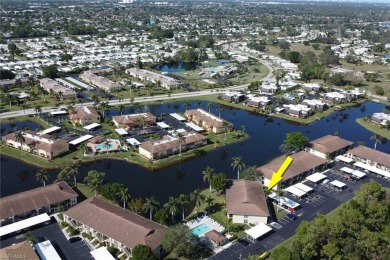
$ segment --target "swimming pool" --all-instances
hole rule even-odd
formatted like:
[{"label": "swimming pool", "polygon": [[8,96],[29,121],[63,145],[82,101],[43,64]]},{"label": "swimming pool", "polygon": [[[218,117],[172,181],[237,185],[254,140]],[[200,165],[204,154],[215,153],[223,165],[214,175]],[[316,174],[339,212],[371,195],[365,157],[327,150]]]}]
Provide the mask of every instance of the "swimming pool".
[{"label": "swimming pool", "polygon": [[212,230],[214,228],[212,228],[208,225],[204,223],[191,229],[191,232],[195,235],[199,237],[200,236]]},{"label": "swimming pool", "polygon": [[99,144],[95,146],[95,149],[105,150],[113,148],[113,145],[111,144]]}]

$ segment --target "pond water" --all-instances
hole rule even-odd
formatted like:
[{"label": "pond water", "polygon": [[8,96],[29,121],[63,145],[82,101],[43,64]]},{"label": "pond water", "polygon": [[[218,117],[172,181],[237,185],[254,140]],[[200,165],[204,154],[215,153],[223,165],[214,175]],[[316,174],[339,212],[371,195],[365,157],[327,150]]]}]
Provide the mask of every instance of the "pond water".
[{"label": "pond water", "polygon": [[[127,186],[132,197],[149,197],[153,196],[162,203],[166,202],[169,196],[176,197],[183,193],[187,194],[196,189],[202,189],[208,187],[207,183],[203,182],[202,171],[208,166],[213,167],[216,172],[224,172],[230,178],[236,178],[236,172],[231,169],[232,157],[241,156],[246,164],[260,166],[280,155],[279,147],[282,143],[287,132],[299,131],[313,139],[338,131],[342,138],[353,141],[364,141],[368,147],[374,147],[374,141],[369,139],[373,134],[355,122],[356,119],[376,112],[383,111],[384,105],[370,102],[362,106],[345,109],[307,126],[301,125],[275,118],[271,119],[250,112],[224,106],[221,116],[232,123],[239,129],[244,125],[247,133],[251,135],[249,139],[210,152],[206,155],[189,161],[183,162],[171,167],[156,171],[149,171],[139,166],[122,161],[110,159],[106,159],[86,164],[82,166],[77,177],[80,182],[89,171],[93,169],[106,172],[105,182],[121,182]],[[40,186],[35,177],[37,167],[32,166],[15,159],[2,155],[1,162],[1,197],[9,195]],[[163,113],[181,112],[185,110],[182,102],[149,106],[135,106],[131,108],[127,108],[125,113],[143,111],[149,111],[156,115]],[[378,145],[377,149],[385,152],[390,153],[390,144]],[[110,111],[109,116],[120,114],[114,109]],[[57,170],[53,174],[49,182],[54,181]],[[202,102],[201,107],[206,108],[207,102]],[[196,107],[196,101],[191,102],[192,108]],[[211,112],[218,114],[214,107]]]},{"label": "pond water", "polygon": [[1,136],[3,136],[11,132],[22,130],[34,130],[32,131],[39,130],[41,127],[41,125],[33,121],[29,121],[11,122],[13,123],[7,122],[3,122],[7,120],[3,120],[3,121],[0,125]]},{"label": "pond water", "polygon": [[163,72],[170,72],[168,73],[177,72],[190,71],[196,69],[197,66],[196,63],[187,63],[179,62],[175,62],[173,63],[158,65],[155,68],[155,69]]}]

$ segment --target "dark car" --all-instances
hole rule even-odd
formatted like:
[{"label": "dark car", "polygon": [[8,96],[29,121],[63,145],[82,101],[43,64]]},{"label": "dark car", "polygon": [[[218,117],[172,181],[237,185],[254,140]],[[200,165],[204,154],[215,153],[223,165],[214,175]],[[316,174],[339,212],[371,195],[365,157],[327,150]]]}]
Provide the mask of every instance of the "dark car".
[{"label": "dark car", "polygon": [[244,246],[250,245],[249,244],[249,242],[244,239],[238,239],[238,242]]},{"label": "dark car", "polygon": [[287,218],[290,218],[291,220],[295,220],[299,218],[295,215],[296,214],[290,213],[286,215],[289,217]]},{"label": "dark car", "polygon": [[80,237],[73,237],[69,239],[70,244],[71,243],[74,243],[82,240],[82,238]]}]

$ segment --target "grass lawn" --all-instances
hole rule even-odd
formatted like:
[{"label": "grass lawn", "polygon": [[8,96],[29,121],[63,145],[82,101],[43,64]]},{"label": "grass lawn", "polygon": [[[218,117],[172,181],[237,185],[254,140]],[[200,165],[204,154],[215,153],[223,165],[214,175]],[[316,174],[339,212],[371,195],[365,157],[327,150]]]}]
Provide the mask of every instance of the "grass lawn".
[{"label": "grass lawn", "polygon": [[273,205],[273,209],[277,218],[278,219],[279,219],[287,215],[289,213],[286,210],[278,208],[277,206]]},{"label": "grass lawn", "polygon": [[390,131],[385,128],[383,128],[372,122],[363,118],[358,118],[356,121],[365,128],[374,133],[378,134],[387,139],[390,139]]},{"label": "grass lawn", "polygon": [[247,72],[242,75],[238,75],[238,77],[232,78],[227,81],[232,82],[235,84],[248,84],[255,81],[261,81],[264,77],[268,75],[269,71],[267,67],[263,65],[253,65],[251,66],[250,66]]}]

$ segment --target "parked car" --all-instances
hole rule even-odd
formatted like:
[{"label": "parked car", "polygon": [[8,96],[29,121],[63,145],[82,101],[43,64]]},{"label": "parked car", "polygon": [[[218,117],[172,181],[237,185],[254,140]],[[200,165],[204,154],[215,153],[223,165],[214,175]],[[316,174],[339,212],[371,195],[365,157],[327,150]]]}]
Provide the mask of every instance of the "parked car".
[{"label": "parked car", "polygon": [[264,254],[259,255],[258,260],[263,260],[268,258],[270,254],[271,253],[267,251],[263,253]]},{"label": "parked car", "polygon": [[326,179],[321,183],[326,184],[329,182],[329,179]]},{"label": "parked car", "polygon": [[249,242],[244,239],[238,239],[238,242],[244,246],[250,245],[249,244]]},{"label": "parked car", "polygon": [[69,240],[70,243],[75,243],[82,240],[82,238],[80,237],[71,237]]},{"label": "parked car", "polygon": [[296,214],[290,213],[286,215],[289,217],[287,218],[290,218],[291,220],[295,220],[299,218],[295,215]]}]

